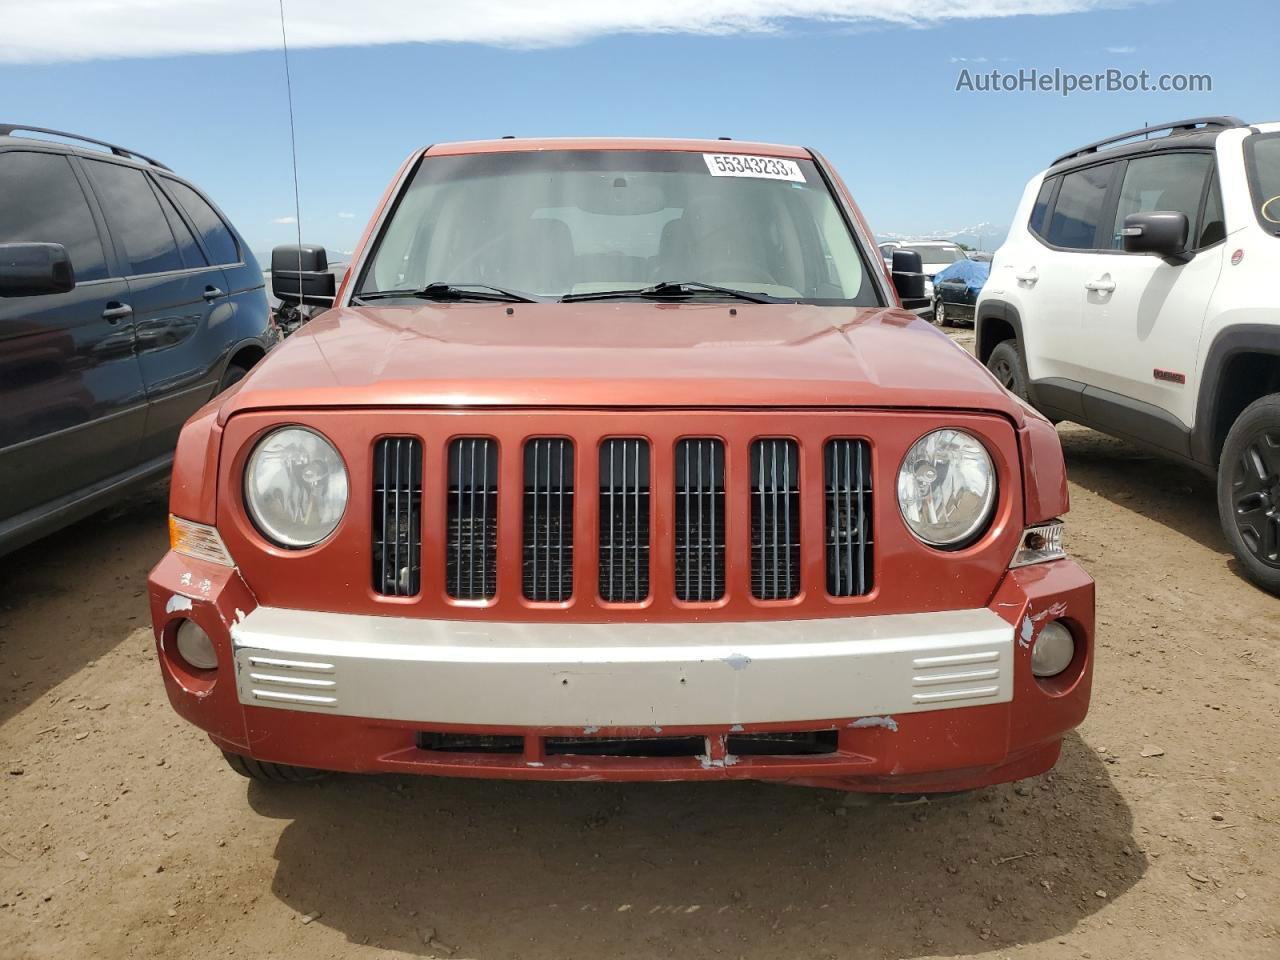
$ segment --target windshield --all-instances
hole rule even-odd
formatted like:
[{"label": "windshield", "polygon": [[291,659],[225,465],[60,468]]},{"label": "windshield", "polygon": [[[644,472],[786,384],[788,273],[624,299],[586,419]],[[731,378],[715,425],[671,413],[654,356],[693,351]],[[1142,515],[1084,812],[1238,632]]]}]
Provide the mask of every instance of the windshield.
[{"label": "windshield", "polygon": [[923,263],[930,264],[949,264],[966,258],[963,252],[959,247],[952,247],[932,245],[905,245],[899,249],[919,254]]},{"label": "windshield", "polygon": [[1252,190],[1256,213],[1262,226],[1275,235],[1280,233],[1280,133],[1251,136],[1246,141],[1246,154],[1250,185]]},{"label": "windshield", "polygon": [[813,161],[666,151],[565,151],[512,152],[424,158],[376,244],[356,291],[419,290],[432,283],[484,284],[545,298],[639,289],[661,282],[697,282],[789,300],[878,306],[877,294],[838,206]]}]

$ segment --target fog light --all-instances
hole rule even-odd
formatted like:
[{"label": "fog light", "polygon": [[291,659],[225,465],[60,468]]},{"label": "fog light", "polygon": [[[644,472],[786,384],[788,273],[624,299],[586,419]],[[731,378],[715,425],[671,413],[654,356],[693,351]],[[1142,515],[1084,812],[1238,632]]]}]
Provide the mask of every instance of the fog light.
[{"label": "fog light", "polygon": [[1032,671],[1035,676],[1045,678],[1056,676],[1065,670],[1074,659],[1075,645],[1072,633],[1062,621],[1052,621],[1043,626],[1034,644],[1032,651]]},{"label": "fog light", "polygon": [[197,669],[208,670],[215,669],[218,665],[216,653],[212,640],[204,630],[192,620],[183,620],[178,628],[176,635],[176,645],[179,655],[191,666]]}]

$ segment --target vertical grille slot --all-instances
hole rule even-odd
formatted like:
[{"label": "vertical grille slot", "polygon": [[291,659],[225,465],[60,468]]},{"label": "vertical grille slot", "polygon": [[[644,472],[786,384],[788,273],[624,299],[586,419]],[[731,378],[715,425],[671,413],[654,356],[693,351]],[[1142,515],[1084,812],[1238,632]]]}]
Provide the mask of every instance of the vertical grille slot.
[{"label": "vertical grille slot", "polygon": [[458,438],[451,443],[448,456],[447,534],[445,564],[447,593],[451,598],[468,600],[491,599],[496,595],[496,561],[498,453],[496,441],[486,438]]},{"label": "vertical grille slot", "polygon": [[421,582],[421,538],[422,444],[418,439],[409,437],[390,437],[379,440],[375,446],[374,469],[372,568],[374,590],[381,594],[392,596],[411,596],[419,593]]},{"label": "vertical grille slot", "polygon": [[780,600],[796,597],[800,587],[800,502],[798,478],[799,468],[798,447],[795,440],[783,438],[767,438],[754,441],[751,448],[752,593],[755,598],[765,600]]},{"label": "vertical grille slot", "polygon": [[677,598],[684,602],[710,602],[718,600],[724,595],[725,573],[725,473],[723,444],[720,440],[697,438],[678,441],[675,457],[675,587]]},{"label": "vertical grille slot", "polygon": [[574,449],[571,441],[563,438],[530,438],[524,446],[523,596],[531,601],[560,602],[570,599],[573,588],[573,547]]},{"label": "vertical grille slot", "polygon": [[827,590],[830,595],[840,597],[863,596],[871,590],[873,575],[872,534],[872,483],[869,446],[864,440],[834,439],[827,443],[825,451],[826,546],[827,558]]},{"label": "vertical grille slot", "polygon": [[632,603],[643,601],[649,593],[650,507],[650,459],[648,441],[640,439],[608,439],[600,447],[599,594],[605,602]]}]

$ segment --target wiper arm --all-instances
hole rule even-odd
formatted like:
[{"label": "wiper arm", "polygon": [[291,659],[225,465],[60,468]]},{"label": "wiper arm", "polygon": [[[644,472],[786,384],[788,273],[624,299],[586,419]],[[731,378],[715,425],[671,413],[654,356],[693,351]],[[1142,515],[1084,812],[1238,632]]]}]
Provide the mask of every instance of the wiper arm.
[{"label": "wiper arm", "polygon": [[355,299],[362,301],[381,299],[402,298],[413,298],[440,302],[459,301],[485,301],[535,303],[539,301],[530,296],[488,284],[478,283],[454,283],[434,282],[422,288],[362,292],[355,295]]},{"label": "wiper arm", "polygon": [[598,291],[566,295],[560,298],[561,302],[573,302],[634,297],[650,299],[671,299],[694,296],[698,293],[710,293],[755,303],[769,303],[784,302],[776,298],[696,281],[662,281],[648,287],[607,291]]}]

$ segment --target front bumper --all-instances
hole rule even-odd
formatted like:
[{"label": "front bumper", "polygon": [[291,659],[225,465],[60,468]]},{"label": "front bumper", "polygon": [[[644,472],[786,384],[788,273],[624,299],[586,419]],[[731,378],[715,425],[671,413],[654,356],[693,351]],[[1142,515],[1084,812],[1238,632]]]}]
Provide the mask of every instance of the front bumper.
[{"label": "front bumper", "polygon": [[[866,790],[957,790],[1038,773],[1055,763],[1062,735],[1081,721],[1087,708],[1092,664],[1093,584],[1080,568],[1068,560],[1009,572],[986,609],[794,621],[579,624],[426,620],[259,607],[236,571],[169,554],[153,571],[150,586],[159,653],[169,698],[179,713],[208,732],[222,749],[274,762],[356,772],[408,772],[543,779],[774,779]],[[1066,619],[1078,639],[1078,658],[1062,677],[1043,683],[1030,676],[1030,650],[1037,627],[1050,617]],[[221,666],[214,672],[193,671],[174,651],[173,634],[183,617],[194,619],[213,638]],[[826,752],[737,755],[730,748],[765,733],[823,734]],[[432,749],[432,736],[467,733],[474,743],[501,740],[508,752]],[[600,755],[581,744],[629,741],[629,755]],[[670,756],[676,742],[701,746]]]}]

